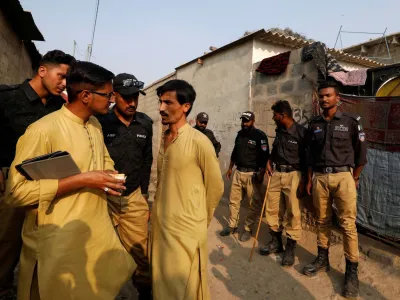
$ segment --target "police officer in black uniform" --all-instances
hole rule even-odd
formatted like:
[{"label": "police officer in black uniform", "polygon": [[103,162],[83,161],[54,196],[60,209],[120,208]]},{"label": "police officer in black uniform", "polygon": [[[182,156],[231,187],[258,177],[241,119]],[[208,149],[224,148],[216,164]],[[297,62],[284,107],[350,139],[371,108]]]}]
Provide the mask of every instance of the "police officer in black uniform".
[{"label": "police officer in black uniform", "polygon": [[254,127],[255,117],[253,112],[248,111],[243,113],[241,117],[242,123],[242,130],[239,131],[235,141],[235,145],[231,157],[230,165],[226,175],[227,179],[231,180],[233,166],[236,165],[237,167],[233,176],[230,197],[230,215],[228,227],[220,232],[221,237],[229,235],[235,231],[237,227],[241,201],[245,191],[250,202],[250,210],[245,221],[245,231],[241,233],[240,240],[244,242],[251,238],[251,229],[253,225],[257,220],[261,211],[262,203],[263,199],[261,195],[260,188],[264,175],[269,153],[269,148],[266,134],[262,131]]},{"label": "police officer in black uniform", "polygon": [[66,86],[66,76],[70,66],[75,63],[75,59],[70,55],[58,50],[53,50],[45,54],[41,60],[36,74],[33,79],[27,79],[21,84],[9,86],[5,85],[0,85],[0,139],[1,143],[0,152],[0,245],[0,296],[4,296],[8,292],[10,300],[13,298],[11,289],[14,275],[14,269],[18,262],[22,244],[21,236],[21,232],[25,214],[25,210],[20,208],[9,208],[2,204],[1,198],[5,188],[5,181],[9,167],[14,159],[17,141],[24,133],[27,127],[44,116],[60,109],[65,102],[60,95]]},{"label": "police officer in black uniform", "polygon": [[321,271],[328,271],[330,267],[328,253],[330,242],[332,219],[332,202],[336,204],[338,220],[343,231],[343,242],[346,264],[344,291],[344,296],[350,298],[357,297],[359,292],[358,269],[359,252],[358,247],[358,238],[356,226],[356,216],[357,212],[356,201],[357,196],[356,189],[362,169],[367,162],[366,155],[366,149],[365,134],[359,121],[361,117],[356,114],[338,111],[340,101],[338,87],[335,83],[326,82],[319,87],[319,103],[323,111],[323,115],[315,117],[310,121],[309,128],[310,139],[308,153],[308,174],[307,193],[313,196],[313,202],[317,212],[318,242],[318,255],[314,262],[306,266],[303,271],[304,275],[312,276]]},{"label": "police officer in black uniform", "polygon": [[221,144],[217,140],[214,135],[213,131],[210,130],[206,128],[209,120],[209,117],[207,113],[203,112],[202,112],[197,115],[196,120],[196,124],[194,128],[200,131],[208,137],[212,143],[215,149],[217,157],[219,157],[219,153],[221,149]]},{"label": "police officer in black uniform", "polygon": [[139,94],[145,95],[143,89],[144,83],[137,80],[134,75],[123,73],[115,77],[113,84],[115,95],[115,106],[106,116],[97,116],[103,128],[104,140],[110,155],[115,164],[115,170],[127,176],[125,185],[126,189],[122,197],[109,197],[109,205],[113,221],[124,247],[130,252],[138,266],[132,278],[132,282],[139,292],[139,299],[151,299],[151,282],[149,270],[147,242],[148,238],[148,222],[149,218],[148,191],[153,158],[152,153],[152,119],[145,114],[137,111],[139,98]]},{"label": "police officer in black uniform", "polygon": [[[302,228],[301,223],[301,213],[299,197],[304,194],[305,180],[307,172],[306,157],[306,145],[307,129],[296,122],[293,118],[292,109],[288,101],[279,100],[271,108],[273,112],[273,118],[277,126],[275,138],[270,158],[267,165],[267,172],[271,178],[266,205],[266,218],[272,238],[268,245],[260,250],[260,255],[268,255],[272,253],[278,253],[283,251],[282,234],[283,228],[286,231],[287,241],[282,261],[282,266],[292,266],[295,261],[295,250],[297,242],[301,237]],[[287,217],[285,222],[283,222],[285,213]],[[275,166],[275,171],[273,168],[273,163]]]}]

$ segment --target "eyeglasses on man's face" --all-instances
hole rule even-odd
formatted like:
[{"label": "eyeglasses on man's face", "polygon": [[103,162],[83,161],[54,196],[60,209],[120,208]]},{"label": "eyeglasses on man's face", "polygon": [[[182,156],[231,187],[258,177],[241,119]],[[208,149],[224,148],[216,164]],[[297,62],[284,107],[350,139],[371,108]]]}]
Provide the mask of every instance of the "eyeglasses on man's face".
[{"label": "eyeglasses on man's face", "polygon": [[107,93],[103,93],[91,90],[80,90],[76,92],[78,94],[84,91],[86,91],[90,93],[102,96],[108,99],[109,100],[110,100],[115,97],[115,93],[113,92]]}]

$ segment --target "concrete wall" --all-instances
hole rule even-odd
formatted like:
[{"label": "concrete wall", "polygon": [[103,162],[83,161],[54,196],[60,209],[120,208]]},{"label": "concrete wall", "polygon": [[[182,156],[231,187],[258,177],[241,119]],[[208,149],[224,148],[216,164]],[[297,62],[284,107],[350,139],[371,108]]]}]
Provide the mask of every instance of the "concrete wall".
[{"label": "concrete wall", "polygon": [[31,61],[27,51],[26,50],[24,44],[14,32],[6,20],[2,11],[0,11],[0,84],[14,84],[22,82],[25,79],[31,77],[34,73],[31,66]]},{"label": "concrete wall", "polygon": [[240,126],[240,113],[249,109],[249,80],[252,69],[252,40],[246,43],[205,59],[203,65],[196,64],[192,64],[177,70],[177,78],[186,80],[192,84],[196,90],[197,94],[197,98],[190,116],[189,117],[189,122],[194,125],[196,115],[200,112],[204,111],[208,113],[210,117],[208,128],[214,131],[215,135],[222,145],[222,149],[220,157],[222,171],[228,168],[230,160],[230,154],[233,147],[235,137]]},{"label": "concrete wall", "polygon": [[[253,40],[232,48],[204,59],[203,65],[194,63],[177,70],[177,78],[186,80],[192,84],[196,90],[197,94],[197,98],[189,118],[190,125],[195,125],[195,118],[198,113],[204,111],[208,113],[210,117],[208,128],[212,130],[222,146],[220,157],[220,165],[222,173],[225,173],[229,166],[230,160],[230,156],[232,152],[235,138],[240,127],[240,116],[242,112],[250,109],[250,96],[249,91],[252,68]],[[225,185],[225,192],[229,191],[230,182]]]}]

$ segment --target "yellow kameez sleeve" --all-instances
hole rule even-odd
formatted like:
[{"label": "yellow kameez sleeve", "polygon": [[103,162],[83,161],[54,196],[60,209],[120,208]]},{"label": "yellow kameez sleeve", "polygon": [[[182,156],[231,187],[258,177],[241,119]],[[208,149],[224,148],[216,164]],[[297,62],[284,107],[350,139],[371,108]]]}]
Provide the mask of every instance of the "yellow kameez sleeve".
[{"label": "yellow kameez sleeve", "polygon": [[15,166],[21,163],[25,160],[51,153],[51,147],[45,134],[43,131],[32,128],[28,128],[23,136],[18,141],[16,149],[16,155],[9,171],[9,178],[7,181],[5,199],[6,204],[15,207],[29,206],[39,204],[39,209],[47,209],[50,204],[55,197],[58,189],[58,179],[34,180],[28,180],[16,170]]},{"label": "yellow kameez sleeve", "polygon": [[220,169],[219,162],[216,156],[215,150],[208,138],[204,136],[205,138],[201,140],[198,144],[198,154],[199,164],[201,169],[203,173],[204,182],[206,193],[207,219],[207,226],[209,226],[213,217],[214,211],[218,204],[223,194],[224,190],[224,185]]},{"label": "yellow kameez sleeve", "polygon": [[104,146],[104,171],[110,170],[114,171],[115,170],[114,166],[114,162],[110,156],[107,148],[105,144],[103,142]]}]

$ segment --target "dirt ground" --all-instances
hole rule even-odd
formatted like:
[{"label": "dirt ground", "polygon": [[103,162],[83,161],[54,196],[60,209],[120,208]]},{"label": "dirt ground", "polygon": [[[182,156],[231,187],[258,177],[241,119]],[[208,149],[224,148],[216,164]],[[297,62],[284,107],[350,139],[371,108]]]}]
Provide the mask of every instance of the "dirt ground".
[{"label": "dirt ground", "polygon": [[[303,267],[314,259],[317,249],[315,232],[305,231],[297,248],[295,265],[291,268],[284,268],[280,266],[281,256],[275,255],[264,257],[259,255],[258,247],[267,243],[269,238],[266,224],[262,224],[259,242],[256,246],[252,263],[248,260],[253,241],[243,243],[238,240],[237,234],[222,238],[219,233],[226,224],[229,213],[227,199],[223,199],[215,213],[215,217],[210,226],[208,236],[209,258],[208,270],[209,276],[208,280],[212,300],[240,299],[253,300],[309,300],[313,299],[320,300],[333,300],[346,299],[341,296],[344,277],[345,264],[342,247],[340,243],[332,246],[330,252],[331,270],[327,273],[323,273],[316,277],[310,278],[302,275],[301,271]],[[362,255],[359,268],[360,290],[360,299],[377,300],[385,299],[390,300],[400,299],[400,271],[389,267],[385,267]],[[137,299],[133,288],[129,283],[121,293],[122,299],[133,300]],[[247,209],[242,208],[241,217],[242,221]]]},{"label": "dirt ground", "polygon": [[[266,244],[270,240],[266,224],[262,224],[259,242],[256,246],[252,262],[248,262],[249,256],[253,241],[243,243],[238,241],[237,235],[226,237],[219,236],[219,232],[227,223],[227,217],[229,213],[227,200],[223,200],[217,210],[213,221],[209,229],[209,282],[212,299],[216,300],[229,299],[264,300],[277,299],[281,300],[336,299],[346,299],[341,296],[344,278],[345,260],[343,255],[342,244],[332,245],[330,255],[331,270],[327,273],[323,273],[316,277],[310,278],[302,275],[301,271],[303,267],[314,259],[317,249],[315,233],[304,231],[297,248],[295,265],[291,268],[281,268],[281,256],[277,255],[266,257],[259,255],[258,247]],[[384,267],[362,255],[360,262],[359,272],[360,286],[360,299],[376,300],[381,299],[400,299],[400,271],[388,267]],[[243,209],[241,219],[245,216],[245,210]]]}]

